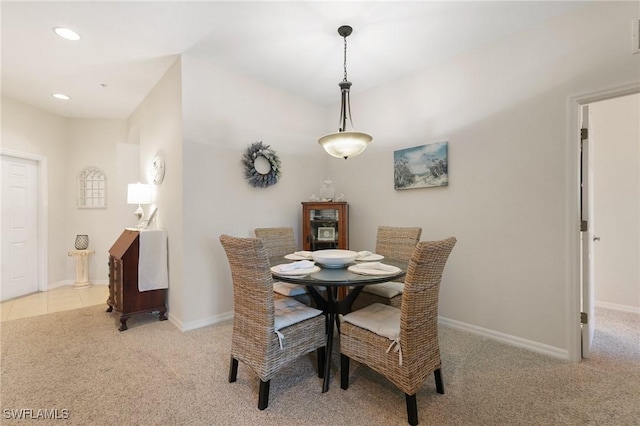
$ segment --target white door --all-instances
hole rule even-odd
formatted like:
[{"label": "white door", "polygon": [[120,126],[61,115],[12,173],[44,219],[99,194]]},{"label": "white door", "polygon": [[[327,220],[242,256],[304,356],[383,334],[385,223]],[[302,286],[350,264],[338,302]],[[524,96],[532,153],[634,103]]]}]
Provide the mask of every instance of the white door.
[{"label": "white door", "polygon": [[1,224],[2,245],[1,249],[2,257],[0,293],[0,297],[2,301],[38,291],[38,220],[37,216],[38,206],[38,163],[32,160],[2,155],[0,167],[1,171],[1,198],[2,203],[0,220]]},{"label": "white door", "polygon": [[581,214],[582,218],[581,233],[582,267],[582,295],[581,299],[582,309],[582,358],[588,358],[594,335],[595,311],[594,306],[595,302],[594,289],[594,264],[593,255],[594,251],[593,214],[593,174],[590,141],[588,137],[589,119],[589,106],[585,104],[582,108],[582,128],[586,135],[581,137]]}]

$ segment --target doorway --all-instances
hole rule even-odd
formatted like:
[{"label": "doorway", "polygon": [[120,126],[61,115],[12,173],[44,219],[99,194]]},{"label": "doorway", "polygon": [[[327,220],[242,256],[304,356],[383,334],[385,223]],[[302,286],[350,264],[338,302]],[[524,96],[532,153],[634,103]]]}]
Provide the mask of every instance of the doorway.
[{"label": "doorway", "polygon": [[[621,311],[640,314],[640,94],[632,94],[589,104],[591,138],[593,142],[593,196],[594,249],[593,267],[595,306]],[[598,317],[594,328],[598,329]]]},{"label": "doorway", "polygon": [[3,301],[38,291],[46,290],[47,284],[46,251],[47,247],[46,228],[46,161],[43,157],[9,151],[3,149],[0,153],[0,171],[2,179],[0,224],[2,236],[2,266],[0,292],[0,299]]},{"label": "doorway", "polygon": [[[621,88],[592,94],[572,99],[572,143],[576,149],[578,185],[576,190],[579,201],[576,209],[581,206],[583,211],[577,212],[581,220],[578,242],[579,250],[576,254],[577,284],[570,286],[575,290],[570,293],[576,295],[569,310],[570,332],[569,356],[572,361],[580,361],[586,344],[585,358],[589,356],[587,339],[592,338],[597,321],[594,305],[640,312],[640,162],[639,158],[640,142],[638,135],[639,121],[640,83]],[[576,124],[587,122],[589,129],[587,137]],[[601,243],[605,237],[608,242],[606,256]],[[624,256],[628,258],[623,268],[620,262]],[[578,320],[581,312],[589,315],[582,315],[582,326]],[[627,133],[620,134],[621,127],[626,127]],[[626,122],[619,121],[624,117]]]}]

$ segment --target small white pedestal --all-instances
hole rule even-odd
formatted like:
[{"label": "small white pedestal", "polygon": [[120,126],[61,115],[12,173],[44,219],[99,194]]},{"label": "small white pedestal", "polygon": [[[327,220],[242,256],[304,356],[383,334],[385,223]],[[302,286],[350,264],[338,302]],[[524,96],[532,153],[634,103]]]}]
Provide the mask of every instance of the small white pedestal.
[{"label": "small white pedestal", "polygon": [[83,288],[88,287],[91,285],[88,278],[89,274],[88,267],[88,261],[89,255],[93,254],[95,250],[72,250],[68,252],[68,256],[72,256],[75,257],[76,263],[76,281],[73,286],[75,288]]}]

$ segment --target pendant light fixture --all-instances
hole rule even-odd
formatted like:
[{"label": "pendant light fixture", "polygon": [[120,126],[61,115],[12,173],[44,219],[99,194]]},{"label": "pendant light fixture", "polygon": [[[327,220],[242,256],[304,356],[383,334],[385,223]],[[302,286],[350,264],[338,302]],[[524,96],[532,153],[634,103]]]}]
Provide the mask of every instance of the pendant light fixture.
[{"label": "pendant light fixture", "polygon": [[[338,132],[326,135],[320,138],[318,142],[324,149],[329,154],[335,157],[346,159],[358,155],[363,152],[372,139],[369,134],[354,131],[351,115],[350,100],[350,88],[352,84],[347,78],[347,67],[346,62],[347,46],[347,42],[346,38],[352,33],[352,27],[348,26],[341,26],[338,30],[338,34],[344,38],[344,78],[339,84],[341,92],[341,98],[340,119]],[[350,130],[346,129],[347,119],[350,125]]]}]

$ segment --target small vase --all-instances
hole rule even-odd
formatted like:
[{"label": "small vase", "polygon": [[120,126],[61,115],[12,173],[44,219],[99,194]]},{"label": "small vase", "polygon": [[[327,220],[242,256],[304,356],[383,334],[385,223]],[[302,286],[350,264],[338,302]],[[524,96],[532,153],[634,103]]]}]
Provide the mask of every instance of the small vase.
[{"label": "small vase", "polygon": [[324,201],[329,201],[329,202],[333,201],[335,194],[335,190],[332,181],[328,180],[325,180],[320,190],[320,196],[323,202]]},{"label": "small vase", "polygon": [[75,248],[78,250],[85,250],[87,249],[89,244],[89,240],[88,235],[77,235],[75,241]]}]

